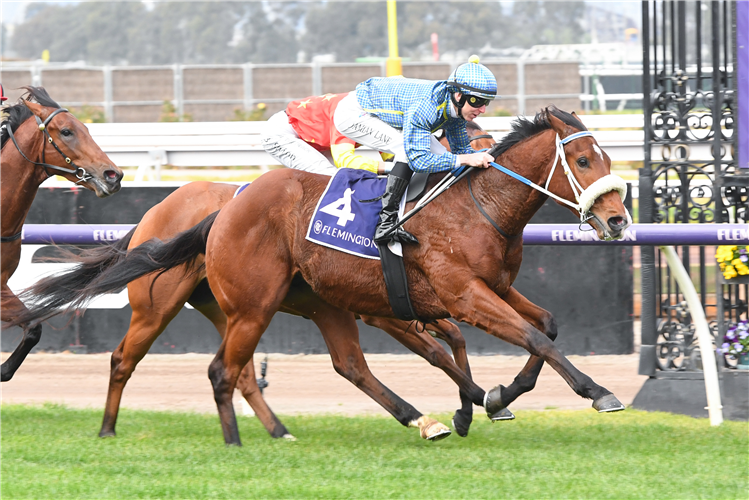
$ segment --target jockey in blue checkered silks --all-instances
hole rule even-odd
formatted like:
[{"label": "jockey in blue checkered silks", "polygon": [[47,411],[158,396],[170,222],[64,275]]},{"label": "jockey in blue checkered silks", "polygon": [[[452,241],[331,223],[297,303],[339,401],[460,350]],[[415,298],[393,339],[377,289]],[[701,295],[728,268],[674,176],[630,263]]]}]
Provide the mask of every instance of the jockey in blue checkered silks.
[{"label": "jockey in blue checkered silks", "polygon": [[[410,79],[400,77],[372,78],[358,85],[355,91],[341,101],[335,111],[334,122],[337,129],[348,138],[376,150],[393,154],[395,163],[388,177],[387,188],[382,200],[383,207],[375,235],[375,243],[385,244],[392,239],[404,243],[419,243],[415,237],[401,228],[389,236],[383,237],[397,222],[399,205],[413,171],[430,173],[448,171],[463,165],[487,168],[493,158],[485,152],[475,152],[471,147],[465,124],[485,112],[487,104],[497,96],[496,79],[488,69],[479,63],[478,57],[472,56],[469,62],[458,67],[447,80],[433,81]],[[448,152],[431,134],[443,128],[452,152]]]}]

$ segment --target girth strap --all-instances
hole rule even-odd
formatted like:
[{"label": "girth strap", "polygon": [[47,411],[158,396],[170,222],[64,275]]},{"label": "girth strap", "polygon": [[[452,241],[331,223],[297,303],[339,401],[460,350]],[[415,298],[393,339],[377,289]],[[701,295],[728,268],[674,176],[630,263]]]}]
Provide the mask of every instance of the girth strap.
[{"label": "girth strap", "polygon": [[0,237],[0,242],[2,243],[11,242],[17,240],[22,237],[22,231],[10,236],[4,237]]}]

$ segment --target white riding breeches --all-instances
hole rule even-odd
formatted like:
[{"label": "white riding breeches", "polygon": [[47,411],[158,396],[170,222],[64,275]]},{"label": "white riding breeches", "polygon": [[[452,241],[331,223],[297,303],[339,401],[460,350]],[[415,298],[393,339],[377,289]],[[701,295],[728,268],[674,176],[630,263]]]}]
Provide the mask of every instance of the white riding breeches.
[{"label": "white riding breeches", "polygon": [[266,128],[261,135],[262,144],[266,152],[286,167],[292,168],[318,174],[333,176],[337,170],[329,151],[325,154],[314,148],[301,139],[289,122],[285,111],[281,111],[270,117],[266,124]]},{"label": "white riding breeches", "polygon": [[[348,138],[377,151],[383,151],[395,155],[394,162],[403,162],[408,163],[408,158],[405,149],[402,132],[369,113],[360,106],[354,92],[352,92],[340,101],[334,113],[334,123],[337,129]],[[439,155],[444,154],[448,150],[432,135],[431,142],[431,153]]]}]

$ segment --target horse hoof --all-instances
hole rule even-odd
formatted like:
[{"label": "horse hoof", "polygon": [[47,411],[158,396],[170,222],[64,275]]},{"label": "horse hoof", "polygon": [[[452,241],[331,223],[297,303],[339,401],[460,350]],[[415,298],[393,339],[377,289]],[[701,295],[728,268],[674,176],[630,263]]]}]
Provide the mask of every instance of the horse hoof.
[{"label": "horse hoof", "polygon": [[426,416],[422,416],[418,419],[409,423],[409,427],[419,427],[421,437],[430,441],[434,441],[446,438],[450,435],[452,431],[448,427],[441,423]]},{"label": "horse hoof", "polygon": [[429,441],[438,441],[445,438],[449,436],[453,432],[446,426],[439,424],[444,428],[438,429],[433,429],[429,435],[424,437]]},{"label": "horse hoof", "polygon": [[115,431],[101,431],[98,436],[101,438],[112,438],[116,437],[116,435]]},{"label": "horse hoof", "polygon": [[489,417],[492,422],[497,421],[507,420],[511,420],[515,419],[515,415],[507,408],[502,408],[500,411],[494,414]]},{"label": "horse hoof", "polygon": [[501,391],[505,389],[503,385],[499,385],[486,393],[484,399],[484,407],[488,417],[490,418],[499,413],[507,406],[502,403]]},{"label": "horse hoof", "polygon": [[452,421],[452,425],[458,435],[465,438],[468,434],[469,429],[472,422],[472,413],[468,413],[461,410],[457,410],[454,415]]},{"label": "horse hoof", "polygon": [[284,439],[290,441],[296,441],[297,438],[291,434],[289,433],[282,435],[282,439]]},{"label": "horse hoof", "polygon": [[599,413],[621,411],[625,409],[624,405],[612,394],[608,394],[594,401],[592,405]]}]

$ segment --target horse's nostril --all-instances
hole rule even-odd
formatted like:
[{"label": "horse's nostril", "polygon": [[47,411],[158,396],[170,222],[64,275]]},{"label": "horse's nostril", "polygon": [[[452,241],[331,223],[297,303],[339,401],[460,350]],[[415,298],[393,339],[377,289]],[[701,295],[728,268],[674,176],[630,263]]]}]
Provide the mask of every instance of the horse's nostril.
[{"label": "horse's nostril", "polygon": [[123,175],[113,170],[107,170],[104,172],[104,176],[107,181],[111,183],[116,183],[120,181],[122,176]]},{"label": "horse's nostril", "polygon": [[608,219],[608,224],[611,229],[617,231],[623,229],[626,225],[626,219],[620,216],[616,216]]}]

